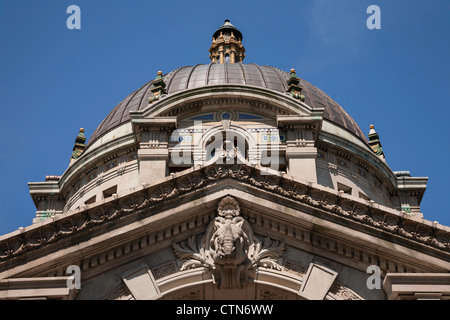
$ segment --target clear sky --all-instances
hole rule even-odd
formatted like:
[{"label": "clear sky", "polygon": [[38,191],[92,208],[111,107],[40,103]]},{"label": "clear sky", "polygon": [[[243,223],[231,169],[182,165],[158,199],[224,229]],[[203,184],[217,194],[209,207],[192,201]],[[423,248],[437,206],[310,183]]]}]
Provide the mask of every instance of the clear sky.
[{"label": "clear sky", "polygon": [[[31,224],[36,211],[27,186],[28,182],[44,181],[46,175],[61,175],[66,170],[78,130],[84,127],[88,138],[114,106],[136,89],[155,77],[157,70],[168,72],[181,66],[209,63],[208,52],[213,32],[227,19],[243,33],[246,56],[244,62],[275,66],[286,71],[295,68],[299,76],[320,88],[341,105],[355,120],[366,134],[373,123],[380,136],[388,165],[395,171],[408,169],[413,176],[429,177],[428,187],[422,202],[422,211],[426,219],[450,226],[450,213],[445,203],[448,199],[450,175],[447,167],[449,163],[450,45],[450,0],[391,0],[193,1],[44,0],[1,0],[0,5],[0,84],[1,138],[0,169],[0,235]],[[69,16],[66,12],[69,5],[78,5],[81,10],[81,30],[69,30],[65,24]],[[368,30],[366,22],[370,15],[365,12],[370,4],[381,8],[381,29]]]}]

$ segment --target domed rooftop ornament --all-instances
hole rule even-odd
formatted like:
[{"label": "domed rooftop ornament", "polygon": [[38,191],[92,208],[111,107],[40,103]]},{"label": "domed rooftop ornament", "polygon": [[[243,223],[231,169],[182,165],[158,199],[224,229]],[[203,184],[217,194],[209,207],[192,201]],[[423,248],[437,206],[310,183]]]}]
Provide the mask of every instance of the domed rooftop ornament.
[{"label": "domed rooftop ornament", "polygon": [[83,128],[80,128],[79,133],[76,138],[75,140],[75,144],[73,148],[73,151],[71,156],[71,160],[73,159],[77,159],[81,156],[83,152],[86,147],[85,143],[86,139]]},{"label": "domed rooftop ornament", "polygon": [[300,93],[303,89],[303,88],[299,86],[300,80],[296,74],[296,73],[295,69],[291,69],[290,73],[290,77],[288,81],[287,82],[288,87],[287,92],[288,92],[295,98],[300,100],[304,102],[305,100],[305,96]]},{"label": "domed rooftop ornament", "polygon": [[227,19],[223,25],[218,29],[214,32],[212,44],[209,50],[210,54],[209,56],[212,62],[221,64],[226,63],[235,63],[242,62],[245,57],[245,49],[242,43],[242,34],[236,27],[232,25],[228,19]]},{"label": "domed rooftop ornament", "polygon": [[167,93],[165,89],[166,85],[163,79],[162,78],[162,71],[157,71],[157,76],[153,82],[153,89],[151,89],[152,93],[153,93],[151,97],[149,98],[149,102],[150,104],[154,102],[159,100],[162,95]]},{"label": "domed rooftop ornament", "polygon": [[213,33],[213,38],[218,38],[218,37],[221,33],[225,34],[228,33],[231,34],[232,32],[238,41],[242,41],[243,37],[242,33],[233,25],[231,24],[229,19],[226,19],[223,25]]},{"label": "domed rooftop ornament", "polygon": [[381,158],[381,159],[385,159],[385,157],[379,137],[378,133],[375,130],[374,125],[370,125],[370,128],[368,136],[369,140],[369,142],[368,142],[375,154]]}]

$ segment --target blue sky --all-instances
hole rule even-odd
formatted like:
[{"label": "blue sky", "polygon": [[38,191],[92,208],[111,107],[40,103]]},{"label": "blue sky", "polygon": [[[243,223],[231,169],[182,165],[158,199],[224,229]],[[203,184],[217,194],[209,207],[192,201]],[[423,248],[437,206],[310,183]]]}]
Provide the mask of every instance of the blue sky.
[{"label": "blue sky", "polygon": [[[0,235],[31,224],[36,211],[27,187],[28,182],[43,181],[46,175],[61,175],[67,168],[74,141],[80,127],[85,128],[88,138],[113,107],[137,88],[155,77],[157,70],[168,72],[180,66],[209,63],[208,52],[213,32],[227,19],[243,32],[246,51],[245,62],[274,66],[287,71],[294,67],[299,76],[320,88],[340,104],[356,121],[366,134],[373,123],[380,136],[388,165],[394,170],[409,170],[413,176],[429,177],[428,188],[422,202],[422,211],[426,219],[450,226],[450,217],[445,206],[450,178],[448,163],[449,156],[450,46],[450,1],[446,0],[362,0],[230,1],[222,2],[200,1],[144,1],[84,0],[58,1],[2,0],[0,6],[0,108],[2,119],[0,130],[2,151],[0,155]],[[381,30],[370,30],[366,27],[367,7],[373,4],[381,7]],[[81,8],[81,30],[68,30],[66,8],[73,3]]]}]

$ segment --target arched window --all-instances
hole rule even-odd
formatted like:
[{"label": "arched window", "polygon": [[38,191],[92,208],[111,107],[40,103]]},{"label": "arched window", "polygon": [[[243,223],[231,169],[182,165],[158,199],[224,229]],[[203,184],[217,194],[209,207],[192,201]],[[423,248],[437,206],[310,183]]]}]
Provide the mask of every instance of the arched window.
[{"label": "arched window", "polygon": [[248,147],[249,149],[248,141],[241,135],[232,130],[226,131],[219,131],[217,132],[209,138],[205,146],[206,156],[206,161],[209,161],[215,158],[218,163],[230,164],[243,162],[248,159]]},{"label": "arched window", "polygon": [[225,62],[228,63],[230,62],[230,58],[228,53],[226,54],[225,55]]}]

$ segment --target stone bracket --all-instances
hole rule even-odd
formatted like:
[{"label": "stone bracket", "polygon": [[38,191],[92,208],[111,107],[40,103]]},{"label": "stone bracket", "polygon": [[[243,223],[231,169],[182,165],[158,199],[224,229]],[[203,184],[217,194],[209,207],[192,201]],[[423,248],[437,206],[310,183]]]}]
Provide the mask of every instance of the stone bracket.
[{"label": "stone bracket", "polygon": [[136,300],[154,300],[158,299],[161,295],[159,288],[150,270],[146,266],[142,266],[134,270],[126,273],[122,277],[123,280],[128,289]]},{"label": "stone bracket", "polygon": [[320,265],[311,262],[308,269],[301,287],[299,291],[299,295],[309,300],[323,300],[333,284],[338,274],[338,273],[330,269]]}]

